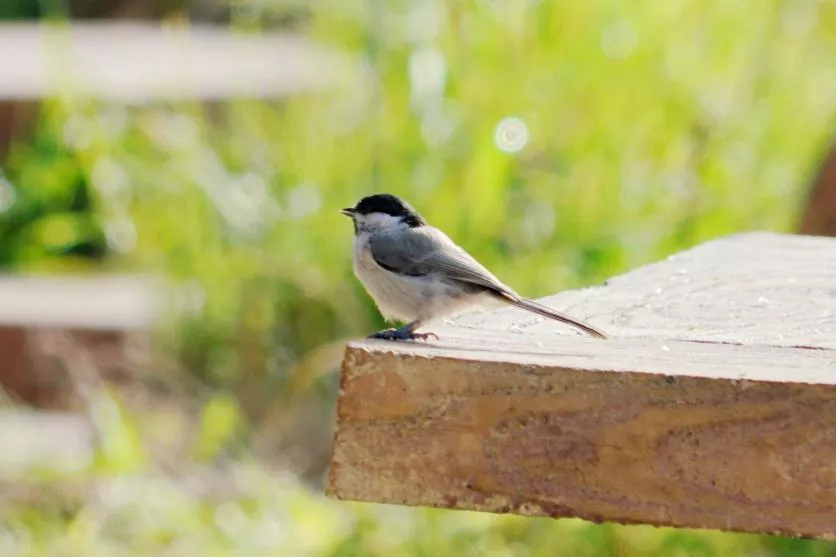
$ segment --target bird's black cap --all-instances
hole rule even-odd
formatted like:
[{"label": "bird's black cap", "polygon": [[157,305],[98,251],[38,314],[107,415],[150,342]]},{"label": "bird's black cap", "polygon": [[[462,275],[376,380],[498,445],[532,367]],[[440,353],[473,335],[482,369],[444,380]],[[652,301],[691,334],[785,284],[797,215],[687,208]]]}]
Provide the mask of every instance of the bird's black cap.
[{"label": "bird's black cap", "polygon": [[355,214],[366,215],[373,213],[381,213],[401,218],[407,224],[411,227],[426,225],[426,222],[420,214],[410,205],[402,199],[394,195],[388,194],[375,194],[363,198],[352,208],[341,210],[345,214],[351,216]]}]

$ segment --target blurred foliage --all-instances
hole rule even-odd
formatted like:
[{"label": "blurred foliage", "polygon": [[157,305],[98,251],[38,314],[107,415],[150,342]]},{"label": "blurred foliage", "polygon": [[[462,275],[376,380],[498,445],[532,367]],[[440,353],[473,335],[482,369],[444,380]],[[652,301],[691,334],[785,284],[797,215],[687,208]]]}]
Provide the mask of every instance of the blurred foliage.
[{"label": "blurred foliage", "polygon": [[205,4],[214,2],[198,0],[132,0],[3,0],[0,4],[0,21],[9,20],[62,19],[68,17],[83,19],[91,19],[124,16],[135,18],[156,18],[181,12],[191,4],[197,6],[199,15],[204,15],[199,8]]},{"label": "blurred foliage", "polygon": [[[312,388],[324,422],[333,403],[331,344],[382,327],[382,322],[350,271],[351,226],[336,210],[375,190],[400,194],[515,288],[534,297],[592,283],[714,237],[748,229],[792,230],[805,185],[832,130],[836,93],[832,56],[836,42],[836,2],[812,0],[613,2],[602,0],[570,3],[542,0],[253,2],[237,0],[231,4],[234,26],[251,32],[292,21],[311,38],[348,51],[366,72],[344,88],[276,102],[237,100],[209,107],[186,103],[124,107],[69,96],[46,102],[37,136],[16,146],[5,161],[12,186],[0,182],[0,265],[22,272],[151,268],[171,278],[171,317],[160,339],[194,376],[235,396],[209,399],[194,450],[197,459],[208,460],[240,430],[241,411],[254,423]],[[247,487],[239,499],[221,504],[202,501],[168,480],[126,477],[95,504],[80,503],[51,522],[20,509],[4,517],[0,546],[3,555],[82,554],[120,554],[121,540],[132,539],[139,553],[182,555],[269,554],[355,556],[487,555],[495,556],[585,555],[835,555],[833,544],[646,528],[336,504],[254,472],[249,464],[236,464]],[[126,432],[90,472],[150,470],[142,445]],[[121,432],[132,427],[130,417],[111,408]]]},{"label": "blurred foliage", "polygon": [[50,129],[42,127],[26,146],[18,146],[5,162],[16,170],[15,187],[4,179],[0,180],[0,207],[6,209],[4,217],[0,222],[0,266],[34,267],[60,269],[71,267],[86,267],[90,260],[102,258],[107,248],[107,242],[96,222],[91,200],[91,192],[82,168],[77,163],[74,152],[63,145],[61,136]]},{"label": "blurred foliage", "polygon": [[622,557],[830,557],[836,552],[834,543],[713,532],[635,526],[597,525],[574,519],[557,520],[349,503],[336,503],[299,486],[291,477],[269,476],[259,464],[237,461],[223,478],[201,469],[190,470],[190,476],[175,478],[152,473],[104,478],[92,493],[79,486],[54,490],[55,483],[41,489],[36,508],[30,502],[1,509],[0,551],[7,557],[68,555],[103,556],[261,556],[286,555],[296,557],[551,557],[557,555],[569,557],[617,556]]}]

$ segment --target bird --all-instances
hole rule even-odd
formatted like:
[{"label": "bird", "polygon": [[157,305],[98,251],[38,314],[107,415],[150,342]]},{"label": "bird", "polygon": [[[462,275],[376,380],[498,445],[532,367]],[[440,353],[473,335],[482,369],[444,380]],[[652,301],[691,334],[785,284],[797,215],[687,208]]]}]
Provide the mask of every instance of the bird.
[{"label": "bird", "polygon": [[353,207],[340,209],[341,213],[352,219],[354,228],[353,259],[354,272],[385,318],[406,323],[398,328],[389,328],[371,334],[367,338],[394,341],[424,340],[439,337],[433,332],[416,332],[425,323],[494,301],[500,301],[574,327],[595,338],[604,339],[608,336],[593,326],[522,296],[501,281],[442,231],[428,224],[425,218],[408,203],[396,195],[380,193],[363,197]]}]

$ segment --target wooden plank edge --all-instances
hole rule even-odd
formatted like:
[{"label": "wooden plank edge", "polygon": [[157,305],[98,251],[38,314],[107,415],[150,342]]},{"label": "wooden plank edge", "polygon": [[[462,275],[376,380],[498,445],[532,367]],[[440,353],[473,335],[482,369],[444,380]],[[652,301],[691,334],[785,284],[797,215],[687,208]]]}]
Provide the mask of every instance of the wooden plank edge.
[{"label": "wooden plank edge", "polygon": [[[382,501],[374,496],[368,497],[357,491],[346,493],[340,487],[340,476],[346,473],[337,455],[345,412],[345,383],[349,367],[355,364],[356,358],[374,358],[376,354],[391,357],[399,353],[404,345],[393,345],[389,343],[364,341],[348,343],[341,371],[341,394],[338,403],[338,424],[335,432],[334,451],[326,491],[328,497],[340,500],[425,507],[447,508],[504,514],[508,513],[520,515],[558,518],[563,517],[574,517],[598,523],[642,524],[671,527],[723,529],[727,531],[822,539],[836,539],[836,534],[832,529],[795,527],[782,527],[773,523],[768,529],[742,523],[682,522],[670,516],[656,519],[646,516],[634,520],[628,516],[614,516],[588,511],[575,505],[567,505],[548,500],[528,497],[526,501],[515,502],[505,494],[491,491],[469,481],[463,486],[471,496],[464,502],[453,496],[429,492],[419,498]],[[786,378],[770,376],[740,379],[732,376],[719,377],[714,374],[680,374],[671,369],[671,374],[663,374],[665,380],[675,382],[678,377],[689,377],[701,380],[730,381],[736,385],[753,381],[757,383],[787,383]],[[814,365],[829,362],[828,367],[834,366],[834,350],[814,351],[803,348],[769,349],[769,352],[783,352],[781,360],[813,356]],[[722,351],[762,351],[764,347],[751,347],[735,345],[719,345],[672,340],[672,344],[693,345],[701,352],[718,348]],[[437,356],[438,347],[415,345],[410,356],[422,358],[451,358],[449,354]],[[795,384],[808,384],[829,387],[832,383],[819,377],[803,377],[799,380],[791,380]],[[606,364],[594,369],[574,369],[579,372],[612,371]],[[457,361],[472,359],[472,353],[456,356]],[[658,370],[650,373],[634,369],[633,374],[658,375]],[[504,358],[513,361],[521,356],[503,354]],[[572,344],[579,345],[585,342],[573,339]],[[492,361],[504,361],[494,357]],[[630,339],[631,344],[637,339]]]}]

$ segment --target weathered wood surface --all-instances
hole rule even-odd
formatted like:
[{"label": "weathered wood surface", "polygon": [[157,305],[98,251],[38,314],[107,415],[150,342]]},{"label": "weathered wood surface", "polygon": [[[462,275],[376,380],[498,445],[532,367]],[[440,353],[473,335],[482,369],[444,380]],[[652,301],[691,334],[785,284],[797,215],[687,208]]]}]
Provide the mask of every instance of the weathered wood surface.
[{"label": "weathered wood surface", "polygon": [[433,329],[442,340],[423,343],[353,342],[346,348],[328,494],[342,499],[552,516],[575,516],[595,520],[836,538],[836,263],[836,239],[750,234],[719,240],[608,281],[607,285],[547,298],[544,302],[591,322],[614,337],[600,342],[512,308],[463,318]]}]

